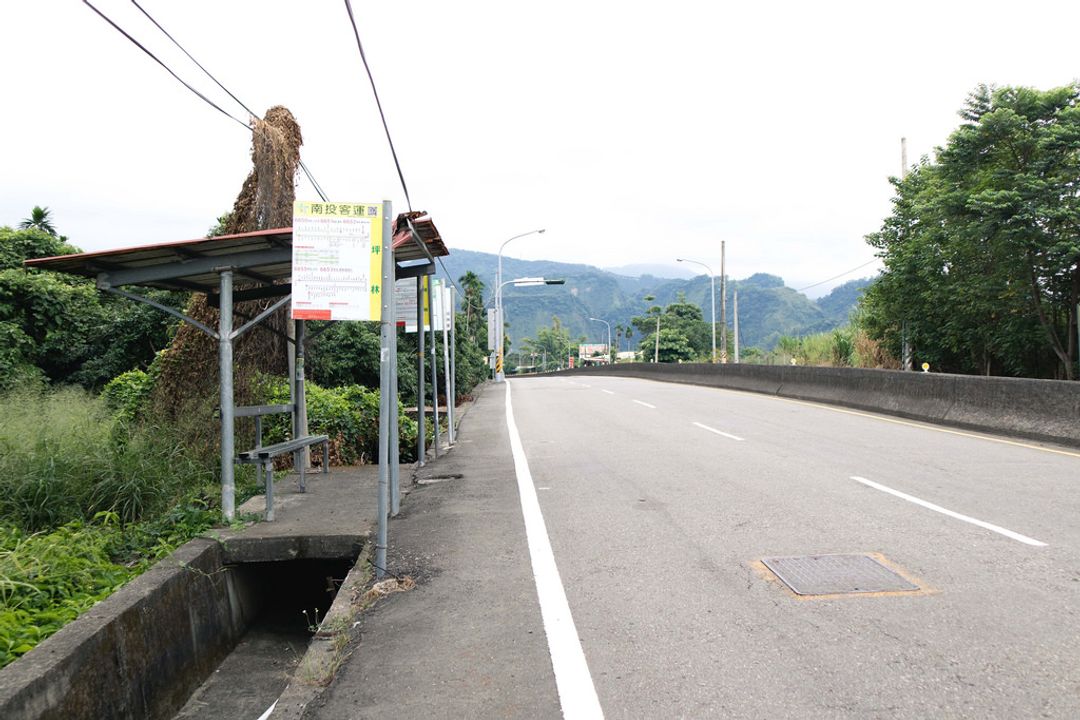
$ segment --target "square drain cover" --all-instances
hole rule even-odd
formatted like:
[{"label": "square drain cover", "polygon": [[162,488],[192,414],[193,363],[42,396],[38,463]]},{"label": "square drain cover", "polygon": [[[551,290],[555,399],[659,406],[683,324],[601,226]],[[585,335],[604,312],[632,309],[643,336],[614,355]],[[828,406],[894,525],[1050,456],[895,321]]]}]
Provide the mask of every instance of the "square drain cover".
[{"label": "square drain cover", "polygon": [[786,584],[791,590],[800,595],[816,595],[911,591],[920,589],[869,555],[845,554],[818,555],[762,558],[762,562]]}]

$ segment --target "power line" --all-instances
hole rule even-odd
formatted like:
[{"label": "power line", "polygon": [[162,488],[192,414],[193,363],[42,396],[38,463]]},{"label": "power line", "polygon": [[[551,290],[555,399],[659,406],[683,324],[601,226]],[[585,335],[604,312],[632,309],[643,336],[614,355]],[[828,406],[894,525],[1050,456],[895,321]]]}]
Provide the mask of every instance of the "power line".
[{"label": "power line", "polygon": [[135,0],[131,1],[150,21],[208,77],[222,90],[253,117],[257,117],[255,113],[245,104],[240,100],[219,81],[200,63],[152,16]]},{"label": "power line", "polygon": [[823,284],[827,283],[845,276],[862,268],[872,264],[878,261],[878,257],[869,261],[842,273],[822,281],[804,287],[797,290],[797,292],[801,292]]},{"label": "power line", "polygon": [[[82,1],[110,25],[149,56],[185,87],[209,105],[251,132],[251,126],[226,111],[177,75],[172,69],[87,0]],[[133,4],[178,48],[209,78],[252,117],[257,117],[253,111],[219,81],[201,64],[159,23],[135,0],[131,0]],[[300,159],[299,163],[301,168],[322,200],[327,202],[327,197],[304,162]]]},{"label": "power line", "polygon": [[87,0],[82,1],[110,25],[155,61],[179,82],[201,99],[215,109],[242,126],[249,129],[248,124],[232,115],[223,109],[181,78],[161,60],[103,13]]},{"label": "power line", "polygon": [[[251,109],[225,86],[187,51],[168,31],[135,0],[131,1],[145,16],[213,82],[248,113],[250,117],[258,117]],[[304,162],[300,158],[299,163],[300,167],[322,201],[326,202],[328,198]]]},{"label": "power line", "polygon": [[345,0],[345,4],[354,33],[362,61],[366,70],[386,135],[407,203],[408,209],[412,213],[411,201],[405,181],[388,126],[371,71],[366,58],[358,32],[350,0]]}]

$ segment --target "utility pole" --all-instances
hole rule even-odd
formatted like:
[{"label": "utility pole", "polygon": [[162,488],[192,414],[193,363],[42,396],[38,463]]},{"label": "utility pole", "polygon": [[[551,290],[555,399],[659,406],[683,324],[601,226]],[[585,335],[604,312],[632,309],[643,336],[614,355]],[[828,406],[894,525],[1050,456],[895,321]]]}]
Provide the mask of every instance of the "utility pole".
[{"label": "utility pole", "polygon": [[[906,321],[902,321],[901,333],[902,339],[902,370],[907,371],[913,371],[913,363],[912,350],[908,336],[908,329]],[[908,175],[908,167],[906,138],[901,137],[901,160],[902,164],[901,173],[901,178],[906,179]]]},{"label": "utility pole", "polygon": [[658,311],[657,320],[657,324],[655,336],[654,363],[658,363],[659,340],[660,324],[660,319],[661,315]]},{"label": "utility pole", "polygon": [[739,365],[740,361],[739,338],[739,330],[737,290],[733,293],[733,300],[734,328],[733,332],[734,348],[734,363]]},{"label": "utility pole", "polygon": [[721,351],[720,355],[722,364],[726,364],[728,360],[727,349],[726,301],[726,283],[725,260],[725,241],[721,241],[721,326],[722,330],[721,337]]}]

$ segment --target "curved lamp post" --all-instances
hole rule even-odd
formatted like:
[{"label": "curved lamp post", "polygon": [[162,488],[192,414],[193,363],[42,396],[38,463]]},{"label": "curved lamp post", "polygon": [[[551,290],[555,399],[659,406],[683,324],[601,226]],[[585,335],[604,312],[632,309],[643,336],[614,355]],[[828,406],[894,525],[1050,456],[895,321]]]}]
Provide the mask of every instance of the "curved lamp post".
[{"label": "curved lamp post", "polygon": [[502,370],[503,356],[503,319],[502,296],[502,286],[507,283],[502,282],[502,253],[506,245],[512,241],[529,235],[545,233],[545,229],[538,229],[514,236],[503,242],[500,246],[498,253],[498,260],[496,284],[496,319],[497,323],[496,332],[496,348],[497,356],[495,382],[502,382],[505,376]]},{"label": "curved lamp post", "polygon": [[502,288],[507,285],[513,285],[517,287],[528,287],[546,285],[565,285],[565,279],[547,279],[543,277],[523,277],[501,282],[496,289],[496,302],[499,309],[497,313],[498,317],[497,322],[498,348],[497,346],[498,360],[496,381],[501,382],[505,379],[502,371],[503,327],[503,320],[501,308]]},{"label": "curved lamp post", "polygon": [[710,267],[704,263],[699,261],[682,258],[677,258],[676,262],[686,262],[700,265],[707,269],[710,279],[710,289],[712,316],[712,362],[716,363],[717,358],[716,351],[716,324],[715,301],[715,277]]},{"label": "curved lamp post", "polygon": [[611,327],[609,322],[601,319],[597,318],[590,317],[589,320],[603,323],[607,328],[607,351],[609,362],[611,361]]}]

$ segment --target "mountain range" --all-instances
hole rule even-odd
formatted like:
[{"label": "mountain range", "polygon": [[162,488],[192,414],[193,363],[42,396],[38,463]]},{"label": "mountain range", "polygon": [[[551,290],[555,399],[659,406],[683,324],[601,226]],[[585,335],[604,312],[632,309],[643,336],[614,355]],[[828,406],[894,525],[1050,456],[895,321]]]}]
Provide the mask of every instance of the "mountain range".
[{"label": "mountain range", "polygon": [[[518,339],[535,336],[537,329],[550,326],[555,315],[574,338],[583,336],[590,342],[606,342],[607,330],[603,324],[588,319],[599,318],[615,325],[629,325],[630,318],[644,314],[653,304],[664,306],[677,300],[681,292],[686,301],[702,307],[705,320],[711,320],[710,279],[705,274],[682,280],[646,274],[634,276],[619,274],[589,265],[515,259],[503,256],[503,281],[519,277],[540,277],[565,280],[565,285],[526,287],[504,286],[503,300],[508,336],[516,346]],[[742,280],[727,279],[727,326],[733,328],[734,294],[738,293],[740,346],[771,350],[780,337],[803,335],[827,331],[845,324],[864,289],[873,282],[872,277],[849,281],[815,301],[787,286],[779,276],[759,273]],[[498,261],[496,254],[454,249],[443,259],[437,275],[445,280],[448,273],[455,281],[470,270],[484,281],[486,307],[492,307]],[[721,303],[717,286],[716,315],[720,323]],[[634,349],[641,338],[630,339]],[[651,294],[653,301],[643,299]]]}]

